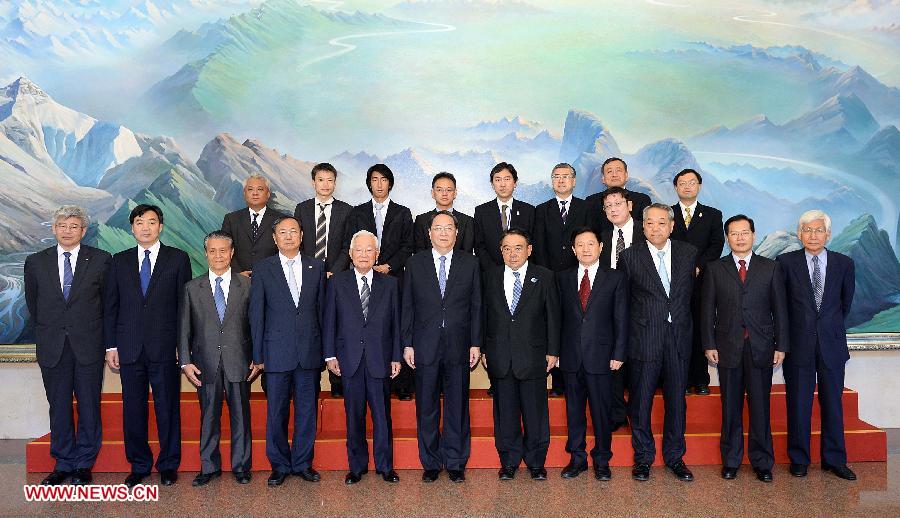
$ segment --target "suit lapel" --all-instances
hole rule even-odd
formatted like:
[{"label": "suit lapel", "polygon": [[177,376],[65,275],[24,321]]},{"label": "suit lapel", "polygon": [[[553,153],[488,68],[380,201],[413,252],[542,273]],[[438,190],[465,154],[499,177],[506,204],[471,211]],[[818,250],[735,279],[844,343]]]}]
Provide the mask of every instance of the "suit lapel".
[{"label": "suit lapel", "polygon": [[377,234],[377,231],[374,213],[374,204],[373,200],[371,200],[364,204],[365,208],[364,220],[366,229],[372,232]]},{"label": "suit lapel", "polygon": [[301,282],[299,298],[301,300],[308,297],[313,290],[311,287],[318,281],[314,276],[313,265],[309,262],[302,259],[301,255],[298,254],[297,258],[300,262],[301,270]]},{"label": "suit lapel", "polygon": [[569,208],[567,219],[564,228],[568,230],[577,221],[584,219],[580,217],[584,209],[584,204],[582,200],[573,196],[570,200],[568,210]]},{"label": "suit lapel", "polygon": [[[342,238],[342,236],[337,235],[340,225],[336,223],[343,220],[345,216],[341,211],[338,205],[338,200],[333,199],[331,209],[331,216],[328,222],[329,225],[327,237],[327,242],[329,246],[335,238],[339,243]],[[313,214],[312,219],[314,225],[318,224],[315,220],[315,204],[313,207]]]},{"label": "suit lapel", "polygon": [[[59,298],[65,301],[62,289],[62,280],[59,275],[59,266],[58,261],[57,248],[55,247],[47,249],[46,258],[46,271],[51,272],[54,280],[55,291],[58,295]],[[78,264],[80,264],[82,254],[79,254]],[[71,298],[71,292],[70,294],[70,300]]]},{"label": "suit lapel", "polygon": [[[229,287],[229,292],[226,303],[226,309],[224,317],[221,324],[223,328],[233,313],[234,304],[237,304],[237,300],[241,297],[245,288],[240,281],[238,275],[233,270]],[[212,299],[213,307],[215,306],[214,299]],[[208,292],[211,294],[211,290],[205,290]]]},{"label": "suit lapel", "polygon": [[[826,265],[825,274],[825,282],[823,288],[823,293],[822,302],[824,305],[825,296],[830,294],[834,290],[836,289],[834,284],[837,278],[837,274],[835,270],[836,266],[834,261],[829,260]],[[826,255],[828,252],[826,249]]]},{"label": "suit lapel", "polygon": [[87,247],[82,246],[79,252],[75,267],[72,286],[70,288],[70,294],[69,301],[73,300],[77,290],[81,283],[81,279],[87,275],[86,272],[89,266],[89,262],[91,258],[91,252]]},{"label": "suit lapel", "polygon": [[[645,242],[639,249],[639,256],[641,259],[649,269],[648,274],[655,280],[654,284],[662,295],[666,296],[665,288],[662,283],[654,257],[651,254],[648,246]],[[673,257],[672,265],[674,270],[675,262]],[[672,287],[670,284],[670,294]]]},{"label": "suit lapel", "polygon": [[400,210],[398,205],[395,202],[391,201],[388,205],[386,213],[384,217],[383,225],[383,229],[388,228],[390,222],[396,217]]},{"label": "suit lapel", "polygon": [[[685,254],[677,253],[682,249],[676,245],[676,241],[671,241],[671,246],[670,251],[671,257],[670,292],[670,298],[676,287],[682,288],[680,283],[676,286],[676,282],[681,278],[678,274],[684,268],[688,267],[686,263],[687,257]],[[690,275],[693,276],[694,271],[692,267],[690,269]]]},{"label": "suit lapel", "polygon": [[531,282],[531,278],[528,271],[532,268],[530,263],[527,269],[520,278],[523,285],[522,291],[514,314],[518,314],[526,301],[529,300],[530,294],[533,290],[536,282]]},{"label": "suit lapel", "polygon": [[[557,199],[553,197],[550,207],[550,213],[548,217],[555,228],[563,229],[565,225],[562,220],[562,218],[559,209],[559,203]],[[570,202],[568,208],[571,216],[571,204]]]},{"label": "suit lapel", "polygon": [[[366,320],[362,312],[362,307],[356,277],[356,271],[354,267],[351,267],[351,275],[344,277],[343,285],[341,289],[345,290],[346,294],[352,305],[359,321],[365,323]],[[371,292],[370,294],[370,303],[371,301]]]},{"label": "suit lapel", "polygon": [[684,220],[682,208],[680,203],[676,203],[676,204],[672,206],[675,219],[675,228],[681,231],[686,233],[688,230]]},{"label": "suit lapel", "polygon": [[379,300],[383,297],[384,288],[384,278],[375,271],[372,278],[372,284],[370,292],[369,309],[369,316],[372,316],[373,309],[380,306]]},{"label": "suit lapel", "polygon": [[[200,290],[200,302],[206,313],[218,319],[218,313],[216,308],[213,290],[214,284],[209,283],[208,273],[207,271],[207,276],[203,277],[203,281],[195,288]],[[226,310],[225,319],[228,315],[228,308],[232,298],[233,293],[236,288],[233,278],[229,290],[229,295],[226,301]],[[220,323],[220,327],[223,326],[224,320]]]},{"label": "suit lapel", "polygon": [[293,299],[288,282],[288,279],[285,274],[281,261],[281,255],[279,253],[268,259],[273,269],[273,275],[278,280],[283,282],[277,283],[281,285],[282,289],[281,289],[283,297],[293,305]]},{"label": "suit lapel", "polygon": [[143,297],[140,282],[140,261],[137,260],[139,247],[130,248],[125,255],[126,258],[130,255],[132,259],[126,259],[127,264],[126,270],[131,278],[136,291]]},{"label": "suit lapel", "polygon": [[[438,300],[442,300],[440,289],[439,281],[436,269],[434,265],[434,257],[430,248],[429,253],[430,262],[423,262],[421,267],[425,269],[426,278],[430,279],[429,285],[430,284]],[[447,282],[449,280],[450,268],[447,271]],[[449,282],[447,284],[447,288],[449,288]],[[453,264],[451,260],[451,266]]]},{"label": "suit lapel", "polygon": [[[738,270],[734,263],[733,257],[730,254],[722,259],[729,277],[741,287],[744,283],[741,282]],[[749,280],[750,272],[750,268],[748,268],[748,278]]]},{"label": "suit lapel", "polygon": [[595,295],[599,288],[602,284],[606,277],[603,266],[599,265],[594,279],[592,284],[587,304],[584,313],[586,313],[588,309],[590,309],[591,305],[596,297]]},{"label": "suit lapel", "polygon": [[[254,243],[260,239],[261,239],[271,231],[272,224],[275,219],[275,215],[274,210],[267,206],[265,213],[259,223],[259,231],[257,239]],[[250,228],[250,223],[249,219],[245,219],[248,229],[251,233],[251,241],[252,239],[252,231]]]}]

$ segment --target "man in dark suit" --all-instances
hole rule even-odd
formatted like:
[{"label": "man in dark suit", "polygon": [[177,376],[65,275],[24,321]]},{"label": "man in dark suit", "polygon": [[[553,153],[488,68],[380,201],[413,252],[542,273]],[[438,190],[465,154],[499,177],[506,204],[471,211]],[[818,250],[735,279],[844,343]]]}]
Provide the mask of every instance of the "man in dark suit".
[{"label": "man in dark suit", "polygon": [[[631,203],[631,214],[634,219],[639,221],[642,217],[643,209],[653,203],[647,194],[635,191],[630,191],[625,188],[628,178],[627,163],[619,157],[611,157],[604,161],[601,168],[604,184],[609,188],[617,187],[626,191],[628,199]],[[608,219],[603,217],[603,192],[590,195],[586,199],[590,208],[588,213],[593,215],[594,221],[593,226],[600,231],[601,236],[611,234],[612,229]]]},{"label": "man in dark suit", "polygon": [[366,230],[360,230],[351,237],[349,248],[353,266],[351,270],[337,273],[328,281],[324,322],[324,352],[328,370],[343,378],[345,411],[347,423],[347,451],[349,471],[345,478],[345,485],[357,484],[368,470],[369,455],[366,434],[366,404],[371,412],[373,428],[373,446],[376,471],[385,482],[398,483],[400,478],[393,468],[392,429],[390,403],[390,380],[400,373],[401,349],[400,294],[396,278],[374,270],[379,254],[376,235]]},{"label": "man in dark suit", "polygon": [[701,338],[700,309],[701,299],[700,294],[707,263],[718,260],[723,250],[724,240],[722,230],[722,213],[717,209],[698,203],[697,198],[702,186],[702,176],[694,169],[685,169],[674,175],[673,184],[680,201],[671,207],[676,217],[671,239],[690,243],[698,249],[695,272],[696,277],[692,299],[693,330],[691,359],[689,366],[687,391],[693,388],[698,395],[708,395],[710,379],[707,360]]},{"label": "man in dark suit", "polygon": [[[372,268],[377,272],[393,276],[402,283],[403,270],[407,260],[414,250],[414,233],[411,213],[408,208],[393,201],[389,197],[394,185],[394,174],[386,164],[375,164],[367,170],[366,184],[373,197],[370,201],[354,207],[348,217],[344,238],[345,248],[349,249],[351,239],[359,230],[366,230],[376,235],[379,252],[377,262]],[[401,367],[401,373],[392,380],[393,389],[401,401],[411,400],[414,387],[413,375],[411,369]]]},{"label": "man in dark suit", "polygon": [[237,272],[246,276],[250,276],[254,264],[261,260],[276,254],[277,250],[272,240],[268,237],[272,224],[285,215],[266,205],[271,195],[268,180],[259,174],[253,174],[246,179],[244,187],[244,196],[248,207],[229,213],[224,217],[221,230],[233,236],[235,252],[232,261],[232,268]]},{"label": "man in dark suit", "polygon": [[483,362],[491,378],[494,389],[493,408],[495,443],[501,462],[499,480],[512,480],[523,458],[533,480],[546,480],[545,462],[550,440],[548,398],[546,387],[546,374],[557,363],[560,347],[560,313],[559,296],[553,272],[528,261],[533,249],[527,232],[515,228],[506,232],[500,244],[504,261],[504,267],[496,267],[486,272],[483,286],[485,315],[484,319]]},{"label": "man in dark suit", "polygon": [[670,239],[674,217],[671,207],[656,203],[644,208],[643,219],[644,242],[635,240],[634,245],[621,253],[619,263],[629,279],[630,303],[630,320],[628,354],[630,369],[629,412],[631,421],[634,462],[632,476],[635,480],[646,481],[650,479],[650,467],[655,460],[656,450],[651,423],[652,405],[656,388],[662,380],[665,415],[663,434],[663,455],[666,466],[682,481],[691,481],[694,477],[683,461],[685,450],[685,424],[686,414],[685,387],[691,343],[692,323],[690,300],[692,292],[697,249],[690,244]]},{"label": "man in dark suit", "polygon": [[[321,329],[325,274],[324,263],[301,254],[302,228],[296,219],[288,216],[276,221],[272,233],[279,253],[260,262],[255,267],[250,291],[249,314],[253,348],[253,363],[267,370],[268,410],[266,432],[266,453],[273,470],[267,482],[269,486],[280,486],[288,474],[294,474],[309,482],[319,482],[320,476],[312,467],[316,431],[318,382],[323,363]],[[292,399],[294,406],[294,428],[292,442],[288,443],[288,422]]]},{"label": "man in dark suit", "polygon": [[573,248],[579,265],[557,275],[562,317],[559,364],[566,377],[566,409],[568,436],[566,450],[572,458],[561,474],[563,478],[574,478],[587,469],[585,406],[589,403],[594,432],[595,445],[591,452],[596,480],[611,480],[610,468],[612,431],[611,424],[612,394],[611,373],[621,369],[625,360],[628,336],[628,281],[624,273],[607,267],[599,260],[602,245],[594,230],[589,227],[582,227],[573,231]]},{"label": "man in dark suit", "polygon": [[[352,207],[347,203],[336,199],[332,196],[335,190],[337,171],[330,163],[319,163],[313,167],[311,174],[313,186],[316,193],[315,197],[298,204],[293,215],[301,223],[301,228],[316,229],[315,232],[304,232],[301,248],[301,253],[325,262],[326,278],[330,278],[335,272],[347,270],[349,262],[349,251],[343,248],[346,219]],[[330,389],[333,397],[341,397],[343,393],[340,377],[336,376],[329,372]]]},{"label": "man in dark suit", "polygon": [[[424,469],[423,482],[435,482],[443,468],[447,469],[450,481],[464,482],[464,472],[470,453],[469,388],[470,368],[474,368],[480,358],[481,328],[481,278],[478,260],[471,254],[455,250],[457,235],[457,219],[454,213],[441,210],[432,217],[429,226],[431,249],[416,254],[407,262],[402,301],[402,326],[405,361],[415,372],[417,432],[420,460]],[[443,390],[443,409],[440,396]],[[443,434],[439,427],[443,420]]]},{"label": "man in dark suit", "polygon": [[490,180],[497,197],[476,207],[474,212],[475,228],[475,252],[480,261],[482,273],[504,264],[500,246],[501,239],[506,231],[513,228],[520,229],[531,235],[534,224],[534,207],[527,203],[513,198],[518,176],[515,168],[511,163],[501,162],[493,167],[490,174]]},{"label": "man in dark suit", "polygon": [[[534,227],[533,231],[534,253],[532,259],[535,264],[546,267],[556,273],[575,267],[578,263],[572,248],[572,232],[576,229],[588,225],[588,209],[585,201],[573,196],[576,179],[576,171],[569,163],[559,163],[551,171],[551,182],[555,197],[535,207]],[[557,366],[550,370],[551,382],[551,392],[556,396],[563,396],[565,392],[565,377]]]},{"label": "man in dark suit", "polygon": [[431,219],[438,211],[445,211],[453,213],[459,224],[455,248],[470,254],[474,253],[475,231],[474,218],[455,210],[453,206],[456,196],[456,178],[449,172],[440,172],[433,177],[432,184],[432,190],[431,195],[435,202],[435,209],[416,216],[414,225],[415,233],[415,253],[432,249],[429,237]]},{"label": "man in dark suit", "polygon": [[850,357],[847,345],[845,319],[849,313],[855,290],[855,267],[852,258],[824,248],[831,236],[830,216],[819,210],[804,212],[799,219],[798,232],[803,249],[782,254],[776,258],[783,270],[787,292],[791,350],[784,364],[788,425],[788,455],[791,462],[790,473],[798,477],[806,476],[810,458],[811,413],[814,393],[817,387],[821,418],[821,456],[822,468],[845,480],[855,480],[856,476],[846,464],[847,459],[844,435],[842,396],[846,362]]},{"label": "man in dark suit", "polygon": [[221,475],[221,456],[219,448],[223,394],[229,408],[231,440],[231,468],[237,482],[243,484],[250,483],[252,443],[250,413],[250,382],[260,369],[252,363],[252,346],[248,314],[250,279],[234,274],[230,266],[234,250],[232,237],[221,231],[215,231],[205,236],[204,247],[209,270],[185,284],[179,327],[179,360],[182,372],[198,390],[201,411],[200,442],[201,471],[192,482],[194,487],[207,485],[212,479]]},{"label": "man in dark suit", "polygon": [[723,464],[722,475],[726,480],[735,479],[744,454],[743,413],[745,391],[749,404],[749,426],[748,455],[758,480],[771,483],[774,458],[770,420],[770,398],[773,368],[781,364],[788,349],[788,322],[784,282],[780,267],[775,261],[752,253],[755,235],[754,221],[742,213],[728,219],[723,228],[732,253],[718,260],[707,263],[701,294],[702,305],[700,319],[701,333],[707,360],[718,367],[721,389],[722,423],[720,444]]},{"label": "man in dark suit", "polygon": [[[107,252],[80,243],[90,223],[85,209],[75,206],[61,206],[53,215],[51,228],[58,244],[27,257],[24,266],[24,286],[26,302],[35,331],[35,350],[48,402],[51,437],[51,454],[56,461],[55,469],[42,481],[42,485],[58,485],[71,477],[73,484],[82,485],[92,483],[91,470],[101,446],[102,438],[100,403],[104,362],[103,320],[104,311],[103,296],[107,273],[111,258]],[[77,433],[74,425],[72,405],[73,392],[78,403]]]},{"label": "man in dark suit", "polygon": [[140,204],[132,210],[129,218],[138,246],[118,253],[113,257],[105,287],[104,334],[107,345],[106,360],[111,369],[121,371],[124,440],[126,456],[132,470],[123,483],[132,488],[148,476],[153,466],[153,455],[148,442],[148,383],[153,392],[154,406],[160,449],[156,464],[163,485],[175,484],[181,456],[180,381],[177,359],[177,328],[184,284],[192,277],[189,256],[179,249],[162,244],[158,239],[163,229],[163,212],[158,206]]}]

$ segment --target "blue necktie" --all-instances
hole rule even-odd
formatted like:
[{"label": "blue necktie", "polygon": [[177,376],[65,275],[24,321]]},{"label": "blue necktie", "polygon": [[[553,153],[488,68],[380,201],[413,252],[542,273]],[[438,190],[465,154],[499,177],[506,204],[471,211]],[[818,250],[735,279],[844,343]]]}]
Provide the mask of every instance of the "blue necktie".
[{"label": "blue necktie", "polygon": [[440,256],[439,258],[440,262],[438,276],[439,286],[442,299],[444,296],[446,285],[446,268],[445,270],[446,262],[446,256]]},{"label": "blue necktie", "polygon": [[215,286],[214,297],[216,308],[220,322],[221,324],[224,320],[226,308],[226,299],[223,290],[221,286],[222,278],[218,276],[215,280],[216,284]]},{"label": "blue necktie", "polygon": [[513,293],[512,302],[510,308],[511,314],[514,314],[520,298],[522,290],[522,284],[520,278],[520,272],[513,272],[515,279],[513,287]]},{"label": "blue necktie", "polygon": [[140,281],[142,293],[146,297],[150,281],[151,275],[151,263],[150,258],[151,250],[144,250],[144,258],[141,265],[140,270]]},{"label": "blue necktie", "polygon": [[379,203],[375,203],[374,207],[376,211],[375,224],[376,222],[376,231],[377,243],[379,247],[381,246],[383,225],[383,220],[382,209],[384,208],[384,204]]},{"label": "blue necktie", "polygon": [[289,287],[295,307],[299,304],[299,289],[297,283],[296,278],[293,267],[295,260],[287,260],[288,270],[288,283]]},{"label": "blue necktie", "polygon": [[814,296],[814,299],[817,311],[821,310],[820,309],[823,296],[823,285],[821,271],[819,264],[819,256],[812,256],[813,266],[813,271],[812,280]]},{"label": "blue necktie", "polygon": [[63,295],[65,300],[69,299],[71,287],[73,280],[73,271],[71,262],[70,258],[71,256],[71,252],[64,252],[64,256],[63,279]]},{"label": "blue necktie", "polygon": [[665,290],[667,297],[670,293],[670,281],[667,270],[666,270],[664,257],[665,255],[665,250],[657,252],[659,259],[659,268],[658,266],[659,275]]}]

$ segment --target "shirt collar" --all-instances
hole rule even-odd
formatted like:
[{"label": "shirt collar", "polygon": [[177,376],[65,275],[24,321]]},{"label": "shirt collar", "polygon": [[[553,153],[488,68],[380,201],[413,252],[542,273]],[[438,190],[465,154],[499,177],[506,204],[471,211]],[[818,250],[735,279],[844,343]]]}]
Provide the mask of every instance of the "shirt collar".
[{"label": "shirt collar", "polygon": [[810,261],[814,256],[818,256],[820,260],[827,259],[826,254],[827,250],[824,248],[817,254],[812,254],[805,249],[804,248],[804,253],[807,260],[808,261]]},{"label": "shirt collar", "polygon": [[280,252],[278,254],[281,263],[286,265],[288,261],[293,260],[296,262],[301,262],[300,260],[300,256],[299,252],[293,259],[287,257]]},{"label": "shirt collar", "polygon": [[[515,272],[520,272],[523,276],[527,273],[527,269],[529,264],[529,261],[525,260],[527,261]],[[504,270],[506,275],[512,275],[514,272],[509,266],[505,265],[504,266]]]},{"label": "shirt collar", "polygon": [[629,217],[627,221],[620,227],[613,225],[615,229],[620,229],[624,230],[628,229],[633,226],[634,222],[634,220],[629,214]]},{"label": "shirt collar", "polygon": [[317,205],[323,204],[327,205],[331,205],[334,201],[334,197],[330,196],[327,200],[323,201],[319,200],[317,196],[314,199],[314,203]]},{"label": "shirt collar", "polygon": [[212,270],[208,270],[209,280],[214,284],[217,277],[222,277],[222,284],[226,284],[230,283],[231,275],[231,268],[229,268],[221,275],[216,275]]},{"label": "shirt collar", "polygon": [[666,257],[670,256],[671,252],[671,239],[668,239],[663,249],[661,250],[657,249],[657,247],[648,240],[645,241],[650,251],[652,256],[653,256],[655,260],[658,256],[658,252],[664,251]]},{"label": "shirt collar", "polygon": [[[382,202],[384,210],[385,209],[387,209],[390,203],[390,197],[388,197]],[[379,202],[376,202],[373,197],[371,200],[373,207],[373,211],[375,208],[375,204]]]},{"label": "shirt collar", "polygon": [[579,263],[578,268],[580,275],[583,275],[583,270],[587,269],[589,273],[589,276],[593,277],[599,267],[600,262],[599,258],[593,264],[586,267]]},{"label": "shirt collar", "polygon": [[[440,212],[445,209],[440,209],[436,207],[433,209],[435,213]],[[452,206],[448,209],[446,209],[446,212],[453,213],[454,210]]]},{"label": "shirt collar", "polygon": [[567,205],[571,206],[571,202],[573,197],[575,196],[571,195],[570,195],[566,198],[560,198],[557,194],[556,198],[557,204],[558,204],[563,201],[567,203]]},{"label": "shirt collar", "polygon": [[[74,247],[70,252],[71,256],[77,256],[80,251],[80,243]],[[66,251],[58,244],[56,248],[57,248],[57,254],[58,256],[62,256]]]},{"label": "shirt collar", "polygon": [[509,201],[507,202],[501,202],[499,198],[494,199],[497,201],[498,211],[503,205],[507,205],[508,210],[509,209],[510,211],[512,207],[514,202],[514,197],[511,197]]},{"label": "shirt collar", "polygon": [[[743,259],[739,258],[734,252],[731,253],[732,257],[735,264],[739,267],[739,261]],[[753,255],[752,250],[743,260],[745,261],[745,266],[749,264]]]},{"label": "shirt collar", "polygon": [[684,205],[683,202],[679,201],[679,205],[683,213],[685,208],[690,208],[692,217],[695,215],[698,202],[696,199],[691,205]]},{"label": "shirt collar", "polygon": [[258,221],[259,223],[264,216],[267,209],[267,206],[262,207],[259,211],[255,211],[249,207],[248,206],[248,211],[250,215],[251,221],[254,213],[259,214]]},{"label": "shirt collar", "polygon": [[[435,248],[431,248],[434,261],[438,261],[441,256],[437,251]],[[452,260],[453,252],[452,248],[448,253],[443,255],[448,259],[446,260]]]},{"label": "shirt collar", "polygon": [[161,243],[158,239],[155,244],[148,248],[144,248],[143,246],[139,244],[138,249],[139,256],[144,257],[144,250],[150,250],[152,256],[157,256],[161,247]]},{"label": "shirt collar", "polygon": [[361,282],[361,278],[365,277],[367,280],[370,287],[371,287],[373,278],[373,274],[374,270],[370,269],[366,274],[362,274],[355,268],[357,267],[352,267],[355,276],[357,280],[357,282]]}]

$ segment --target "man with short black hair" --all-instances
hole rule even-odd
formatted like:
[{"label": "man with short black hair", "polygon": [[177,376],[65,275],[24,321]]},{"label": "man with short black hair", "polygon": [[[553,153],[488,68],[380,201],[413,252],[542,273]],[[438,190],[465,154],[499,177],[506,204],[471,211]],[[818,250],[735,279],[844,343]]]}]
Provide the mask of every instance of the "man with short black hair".
[{"label": "man with short black hair", "polygon": [[[631,204],[631,216],[636,220],[641,220],[643,209],[652,203],[650,197],[644,193],[626,189],[626,185],[629,178],[627,164],[624,160],[618,157],[610,157],[604,161],[600,168],[604,183],[608,189],[615,187],[623,189],[627,192],[627,197]],[[603,203],[603,192],[589,195],[586,200],[591,208],[589,209],[594,219],[594,226],[599,229],[601,235],[609,235],[612,229],[608,219],[604,217]]]},{"label": "man with short black hair", "polygon": [[429,225],[432,217],[438,212],[443,211],[451,212],[459,222],[455,249],[474,254],[475,232],[475,225],[472,217],[454,209],[453,204],[457,196],[456,179],[452,174],[447,172],[439,172],[433,177],[431,195],[435,202],[435,208],[429,211],[416,216],[414,225],[415,231],[415,253],[425,250],[430,250],[432,246],[429,235],[430,229]]}]

